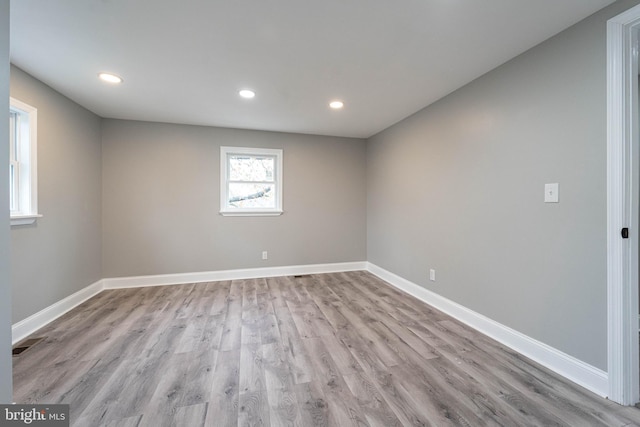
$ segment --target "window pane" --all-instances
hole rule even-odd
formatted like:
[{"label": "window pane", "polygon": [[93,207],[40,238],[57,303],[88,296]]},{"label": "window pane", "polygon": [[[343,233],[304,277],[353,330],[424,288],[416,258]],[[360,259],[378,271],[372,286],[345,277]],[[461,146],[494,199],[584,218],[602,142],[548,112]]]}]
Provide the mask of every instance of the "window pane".
[{"label": "window pane", "polygon": [[10,129],[10,160],[17,161],[18,152],[18,148],[17,144],[18,140],[18,134],[17,130],[18,118],[17,114],[11,110],[10,115],[10,121],[9,125]]},{"label": "window pane", "polygon": [[15,177],[16,173],[16,169],[14,164],[12,163],[9,168],[10,176],[9,180],[10,184],[10,211],[14,211],[18,209],[16,202],[16,187],[15,189],[16,181]]},{"label": "window pane", "polygon": [[228,204],[231,206],[237,208],[275,208],[275,189],[273,184],[254,184],[232,183],[229,186],[228,197],[229,195]]},{"label": "window pane", "polygon": [[275,157],[261,156],[229,155],[229,180],[234,181],[274,182]]}]

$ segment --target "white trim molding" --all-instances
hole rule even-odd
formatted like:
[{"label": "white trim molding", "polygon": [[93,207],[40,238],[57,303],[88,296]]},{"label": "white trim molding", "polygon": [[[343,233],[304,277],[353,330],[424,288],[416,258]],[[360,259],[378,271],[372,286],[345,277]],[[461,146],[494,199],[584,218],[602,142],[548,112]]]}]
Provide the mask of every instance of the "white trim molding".
[{"label": "white trim molding", "polygon": [[352,262],[290,266],[203,272],[176,274],[155,275],[102,279],[24,319],[12,325],[12,344],[14,345],[46,325],[104,290],[152,286],[175,285],[181,284],[269,277],[354,271],[366,270],[367,262]]},{"label": "white trim molding", "polygon": [[[220,146],[220,214],[224,216],[278,216],[283,214],[283,196],[282,192],[283,186],[283,149],[278,149],[235,147]],[[231,158],[238,155],[252,157],[259,157],[272,158],[274,162],[274,168],[272,180],[258,181],[254,182],[242,180],[232,182],[231,175],[230,162]],[[273,185],[273,190],[274,206],[270,208],[246,207],[242,208],[232,206],[229,199],[230,187],[233,183],[240,184],[256,184]],[[266,191],[261,193],[261,197],[265,196]]]},{"label": "white trim molding", "polygon": [[355,262],[290,266],[260,268],[229,270],[188,273],[111,278],[103,279],[105,289],[113,289],[152,286],[174,285],[179,284],[222,281],[285,276],[309,274],[317,274],[366,270],[367,262]]},{"label": "white trim molding", "polygon": [[[624,405],[634,405],[640,398],[640,380],[638,352],[638,222],[638,198],[635,194],[638,181],[637,147],[638,133],[637,125],[638,101],[637,95],[638,61],[637,57],[638,29],[640,25],[640,6],[636,6],[607,21],[607,293],[608,315],[608,370],[609,378],[608,399]],[[622,228],[629,228],[629,238],[624,240],[621,236]]]},{"label": "white trim molding", "polygon": [[26,318],[12,325],[12,345],[16,344],[34,332],[96,295],[100,293],[104,288],[103,281],[100,280],[92,284]]},{"label": "white trim molding", "polygon": [[17,210],[10,212],[12,226],[33,224],[42,216],[38,214],[37,142],[38,116],[36,108],[10,96],[10,110],[18,115],[21,119],[18,126],[19,131],[14,136],[18,141],[19,148],[16,154],[19,164],[17,178],[17,188],[12,189],[17,192]]},{"label": "white trim molding", "polygon": [[546,367],[581,386],[603,397],[607,397],[608,389],[608,377],[607,373],[580,360],[508,327],[409,281],[374,264],[368,263],[367,270],[393,286],[413,296],[462,322],[508,347]]},{"label": "white trim molding", "polygon": [[37,219],[42,217],[42,215],[38,214],[32,214],[34,215],[29,215],[11,216],[10,221],[11,226],[29,225],[35,223]]},{"label": "white trim molding", "polygon": [[111,278],[102,279],[21,321],[12,326],[12,343],[16,344],[31,334],[87,300],[105,290],[153,286],[158,286],[284,276],[329,273],[366,270],[386,281],[393,286],[446,313],[490,337],[580,385],[603,397],[607,396],[608,377],[607,373],[484,316],[366,261],[355,262],[320,264],[232,270]]}]

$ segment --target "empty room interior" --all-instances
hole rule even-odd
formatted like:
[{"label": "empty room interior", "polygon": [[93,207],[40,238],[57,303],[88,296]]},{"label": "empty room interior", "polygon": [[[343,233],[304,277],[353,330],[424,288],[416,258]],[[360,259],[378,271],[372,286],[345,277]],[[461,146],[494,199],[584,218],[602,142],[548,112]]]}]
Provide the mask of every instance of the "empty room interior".
[{"label": "empty room interior", "polygon": [[[5,212],[0,229],[0,403],[26,405],[66,404],[72,426],[322,426],[497,425],[640,426],[638,356],[638,217],[637,118],[628,122],[628,183],[627,223],[615,223],[614,171],[611,90],[636,91],[625,105],[637,113],[637,59],[632,59],[630,85],[615,79],[610,21],[624,15],[636,35],[640,0],[442,1],[232,1],[0,0],[0,96],[11,117],[1,122],[0,205]],[[616,293],[615,247],[628,252],[624,293]],[[635,313],[620,328],[615,321],[620,306]]]}]

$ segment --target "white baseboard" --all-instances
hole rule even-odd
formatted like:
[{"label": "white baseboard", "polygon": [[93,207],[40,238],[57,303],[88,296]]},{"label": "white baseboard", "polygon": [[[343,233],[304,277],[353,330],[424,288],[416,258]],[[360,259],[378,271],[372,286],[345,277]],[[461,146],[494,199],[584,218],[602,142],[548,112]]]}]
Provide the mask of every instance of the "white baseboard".
[{"label": "white baseboard", "polygon": [[433,306],[492,338],[576,383],[601,396],[606,397],[608,393],[608,374],[601,370],[497,322],[368,262],[339,263],[261,268],[190,273],[143,276],[102,279],[25,319],[18,322],[12,326],[12,343],[16,344],[29,335],[105,289],[114,289],[151,286],[244,279],[366,270],[386,281],[401,290]]},{"label": "white baseboard", "polygon": [[390,272],[368,262],[367,270],[382,279],[401,290],[442,311],[523,355],[531,359],[583,387],[603,397],[608,397],[608,377],[607,373],[580,360],[497,322]]},{"label": "white baseboard", "polygon": [[221,281],[284,276],[307,274],[315,274],[367,270],[367,261],[358,262],[323,264],[245,269],[188,273],[112,278],[103,279],[105,289],[132,288],[137,287],[171,285],[179,284]]},{"label": "white baseboard", "polygon": [[24,319],[12,325],[12,345],[14,345],[28,336],[82,303],[101,292],[104,288],[103,281],[100,280],[67,297]]},{"label": "white baseboard", "polygon": [[114,289],[191,283],[271,277],[307,274],[315,274],[366,270],[367,262],[357,262],[339,263],[276,267],[191,273],[158,275],[102,279],[32,315],[12,325],[12,344],[14,345],[36,331],[105,289]]}]

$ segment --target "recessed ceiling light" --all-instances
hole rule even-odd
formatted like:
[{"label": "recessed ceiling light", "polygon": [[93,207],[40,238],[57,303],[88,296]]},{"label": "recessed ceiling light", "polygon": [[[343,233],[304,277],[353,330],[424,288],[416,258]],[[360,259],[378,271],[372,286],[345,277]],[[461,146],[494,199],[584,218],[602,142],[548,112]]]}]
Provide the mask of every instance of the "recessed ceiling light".
[{"label": "recessed ceiling light", "polygon": [[344,103],[341,101],[336,100],[329,103],[330,108],[335,109],[340,109],[344,107]]},{"label": "recessed ceiling light", "polygon": [[250,99],[255,97],[255,92],[251,90],[245,89],[239,91],[239,95],[244,98]]},{"label": "recessed ceiling light", "polygon": [[116,84],[122,83],[123,79],[120,77],[114,74],[103,72],[98,74],[99,78],[104,81],[109,83]]}]

